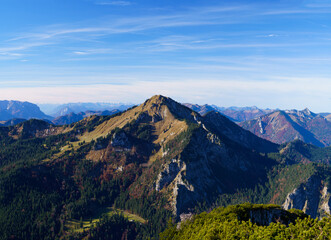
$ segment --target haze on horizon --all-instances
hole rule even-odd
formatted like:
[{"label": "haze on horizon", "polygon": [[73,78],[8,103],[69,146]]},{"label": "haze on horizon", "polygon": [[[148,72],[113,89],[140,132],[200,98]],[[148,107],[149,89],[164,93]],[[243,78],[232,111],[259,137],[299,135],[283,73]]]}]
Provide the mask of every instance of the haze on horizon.
[{"label": "haze on horizon", "polygon": [[172,98],[177,101],[203,104],[207,103],[225,107],[234,106],[257,106],[261,108],[300,109],[308,108],[315,112],[331,112],[331,1],[322,0],[318,1],[282,1],[218,1],[206,0],[160,1],[144,0],[140,1],[84,0],[34,0],[28,1],[12,0],[2,2],[0,13],[0,29],[0,99],[28,101],[36,103],[99,102],[113,102],[140,103],[155,94],[161,94]]}]

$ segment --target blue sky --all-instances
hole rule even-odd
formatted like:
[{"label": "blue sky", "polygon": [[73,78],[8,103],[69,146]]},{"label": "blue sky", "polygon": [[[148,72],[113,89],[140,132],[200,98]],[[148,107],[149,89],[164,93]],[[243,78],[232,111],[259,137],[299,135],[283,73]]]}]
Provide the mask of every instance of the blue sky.
[{"label": "blue sky", "polygon": [[316,112],[331,111],[331,1],[267,1],[224,1],[166,0],[154,1],[68,0],[12,0],[1,2],[0,15],[0,99],[12,99],[43,103],[88,102],[122,102],[139,103],[155,94],[162,94],[173,98],[178,101],[223,106],[257,106],[262,108],[301,109],[307,107]]}]

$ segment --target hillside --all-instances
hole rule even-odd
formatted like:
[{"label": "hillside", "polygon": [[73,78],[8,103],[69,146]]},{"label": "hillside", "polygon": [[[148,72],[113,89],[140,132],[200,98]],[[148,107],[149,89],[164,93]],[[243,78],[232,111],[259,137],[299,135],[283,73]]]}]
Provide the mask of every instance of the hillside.
[{"label": "hillside", "polygon": [[246,122],[240,123],[239,125],[260,137],[279,144],[292,141],[296,139],[299,139],[307,143],[310,143],[320,147],[329,146],[331,145],[331,122],[319,115],[313,113],[306,109],[302,111],[293,110],[285,111],[277,111]]},{"label": "hillside", "polygon": [[[6,239],[10,236],[35,239],[69,236],[73,239],[81,239],[92,234],[101,238],[109,235],[118,222],[122,226],[116,236],[122,236],[127,231],[132,233],[132,239],[145,239],[157,236],[166,226],[167,221],[170,217],[179,221],[189,215],[220,206],[245,202],[285,204],[291,192],[317,177],[321,183],[313,186],[311,192],[324,201],[328,195],[328,188],[322,197],[314,190],[330,186],[328,180],[330,155],[327,148],[318,149],[313,146],[299,143],[280,146],[260,138],[242,128],[217,112],[210,112],[203,116],[169,98],[158,95],[146,100],[143,104],[110,116],[100,116],[92,115],[70,125],[58,126],[39,120],[32,120],[9,127],[0,128],[0,215],[0,239]],[[96,217],[97,213],[110,208],[136,215],[136,219],[145,219],[145,224],[124,222],[122,218]],[[71,228],[72,223],[84,227],[90,221],[96,221],[98,225],[89,224],[86,232]],[[320,216],[329,210],[319,205],[311,215]],[[101,228],[105,235],[100,235]],[[301,194],[303,200],[305,195]]]},{"label": "hillside", "polygon": [[10,101],[2,100],[4,101],[0,101],[0,121],[4,121],[16,118],[25,119],[37,118],[38,119],[51,119],[51,117],[44,114],[37,105],[27,102],[14,101]]}]

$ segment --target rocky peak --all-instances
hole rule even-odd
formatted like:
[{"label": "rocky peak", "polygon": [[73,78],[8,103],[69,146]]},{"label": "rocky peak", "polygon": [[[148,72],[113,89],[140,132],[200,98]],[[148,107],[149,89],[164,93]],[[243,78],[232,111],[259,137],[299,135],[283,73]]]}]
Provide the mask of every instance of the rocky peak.
[{"label": "rocky peak", "polygon": [[301,111],[301,112],[305,114],[305,116],[308,116],[315,117],[318,115],[312,112],[307,108],[305,108],[305,109]]},{"label": "rocky peak", "polygon": [[193,122],[196,122],[197,118],[201,116],[189,108],[179,103],[168,97],[167,97],[160,95],[155,95],[149,99],[145,101],[145,102],[142,106],[143,111],[148,111],[149,115],[154,117],[155,121],[158,119],[167,117],[167,111],[168,111],[176,118],[189,120]]}]

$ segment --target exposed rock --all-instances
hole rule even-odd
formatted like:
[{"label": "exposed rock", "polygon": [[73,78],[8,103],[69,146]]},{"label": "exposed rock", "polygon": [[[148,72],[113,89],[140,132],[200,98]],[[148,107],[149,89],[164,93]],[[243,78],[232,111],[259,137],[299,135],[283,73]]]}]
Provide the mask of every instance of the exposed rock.
[{"label": "exposed rock", "polygon": [[129,139],[124,131],[121,131],[114,134],[111,141],[111,145],[114,147],[121,147],[126,149],[130,149],[132,146],[131,141],[130,143]]},{"label": "exposed rock", "polygon": [[323,211],[330,214],[330,195],[326,186],[323,186],[321,182],[321,178],[317,176],[313,176],[305,183],[303,183],[297,188],[287,195],[287,197],[283,205],[284,209],[288,210],[293,208],[302,210],[304,212],[315,218],[321,215]]},{"label": "exposed rock", "polygon": [[173,181],[176,177],[179,172],[183,167],[183,162],[179,160],[173,159],[172,160],[172,161],[164,167],[162,171],[159,173],[155,188],[157,192],[158,191],[162,190],[165,185],[167,185]]},{"label": "exposed rock", "polygon": [[331,214],[330,210],[331,202],[331,195],[327,186],[324,186],[321,197],[319,207],[319,213],[321,217],[322,217],[327,214]]}]

